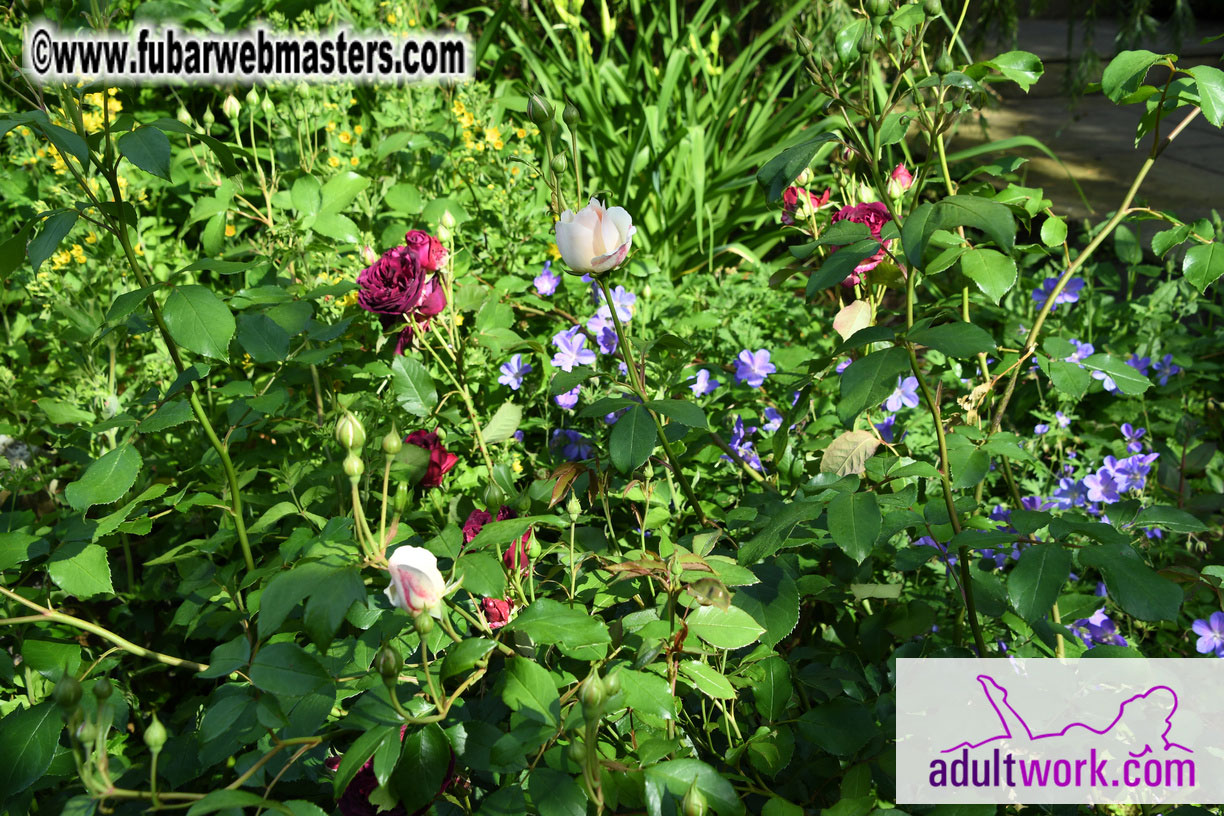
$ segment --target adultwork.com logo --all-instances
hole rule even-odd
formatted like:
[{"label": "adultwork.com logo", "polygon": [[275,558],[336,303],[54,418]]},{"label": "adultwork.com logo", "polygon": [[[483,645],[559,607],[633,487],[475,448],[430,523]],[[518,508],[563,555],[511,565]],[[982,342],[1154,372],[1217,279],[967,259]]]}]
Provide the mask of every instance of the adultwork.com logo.
[{"label": "adultwork.com logo", "polygon": [[1216,660],[940,660],[904,659],[898,661],[898,803],[1195,803],[1224,801],[1224,715],[1213,701],[1224,677]]}]

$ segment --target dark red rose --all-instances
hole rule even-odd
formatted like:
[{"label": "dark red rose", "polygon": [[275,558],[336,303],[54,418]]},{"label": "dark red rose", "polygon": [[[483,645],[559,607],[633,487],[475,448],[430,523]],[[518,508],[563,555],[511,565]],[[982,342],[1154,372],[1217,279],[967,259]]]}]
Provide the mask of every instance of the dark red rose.
[{"label": "dark red rose", "polygon": [[425,283],[417,310],[418,314],[425,317],[431,317],[440,313],[446,307],[446,301],[444,289],[436,276],[431,276]]},{"label": "dark red rose", "polygon": [[827,188],[820,197],[800,187],[792,186],[786,189],[783,194],[783,213],[781,219],[783,224],[790,225],[795,223],[793,215],[798,205],[801,195],[806,194],[813,209],[818,210],[827,205],[829,201],[831,190]]},{"label": "dark red rose", "polygon": [[357,301],[361,307],[375,314],[397,316],[414,311],[421,302],[428,276],[426,272],[406,247],[396,247],[386,252],[372,265],[359,274],[357,280],[360,290]]},{"label": "dark red rose", "polygon": [[445,449],[436,433],[422,430],[412,431],[404,440],[405,443],[415,445],[427,451],[429,455],[429,460],[426,472],[420,483],[423,488],[432,488],[440,486],[443,476],[458,463],[458,457]]},{"label": "dark red rose", "polygon": [[473,540],[483,527],[486,524],[493,520],[493,516],[489,512],[481,510],[474,510],[465,522],[462,529],[463,533],[464,543],[467,544]]},{"label": "dark red rose", "polygon": [[423,269],[429,271],[435,271],[439,269],[447,257],[447,251],[438,239],[420,230],[409,230],[405,237],[405,243]]},{"label": "dark red rose", "polygon": [[499,521],[507,520],[517,518],[517,512],[512,508],[505,505],[501,505],[495,519]]},{"label": "dark red rose", "polygon": [[482,601],[482,609],[491,629],[497,629],[509,622],[510,614],[514,605],[511,600],[499,599],[484,597]]},{"label": "dark red rose", "polygon": [[[843,207],[831,217],[831,223],[847,220],[868,226],[872,237],[881,241],[881,247],[876,253],[860,262],[852,273],[843,281],[843,285],[852,286],[860,283],[862,275],[876,267],[885,257],[885,249],[891,245],[891,239],[885,241],[881,240],[881,232],[884,225],[892,220],[886,205],[880,202],[871,202],[852,206]],[[835,251],[840,247],[831,247]]]},{"label": "dark red rose", "polygon": [[530,570],[528,543],[531,534],[529,529],[521,539],[513,543],[503,554],[503,563],[507,569],[519,568],[524,575],[528,574]]}]

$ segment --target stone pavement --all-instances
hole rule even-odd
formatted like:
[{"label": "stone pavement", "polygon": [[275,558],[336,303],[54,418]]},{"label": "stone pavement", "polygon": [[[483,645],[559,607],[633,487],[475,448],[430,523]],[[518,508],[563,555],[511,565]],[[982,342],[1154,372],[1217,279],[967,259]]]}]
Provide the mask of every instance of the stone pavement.
[{"label": "stone pavement", "polygon": [[[1063,161],[1065,169],[1036,150],[1025,148],[1018,151],[1031,159],[1023,169],[1025,186],[1042,187],[1057,211],[1073,218],[1091,217],[1095,221],[1118,205],[1151,147],[1150,135],[1136,148],[1133,136],[1144,105],[1116,106],[1099,93],[1083,96],[1073,110],[1059,91],[1066,66],[1067,25],[1065,21],[1021,19],[1017,47],[1037,54],[1045,63],[1046,73],[1027,95],[1009,92],[981,116],[988,134],[977,121],[963,120],[949,148],[951,152],[984,142],[1024,134],[1041,141]],[[1224,211],[1224,130],[1213,127],[1200,115],[1183,131],[1161,157],[1140,189],[1137,201],[1157,209],[1168,209],[1182,218],[1209,217],[1212,208]],[[1179,65],[1212,64],[1223,68],[1224,39],[1201,45],[1201,38],[1224,32],[1224,24],[1200,24],[1201,36],[1190,37],[1181,47]],[[1099,52],[1109,50],[1116,28],[1106,21],[1098,21],[1094,38]],[[1158,41],[1141,45],[1159,53],[1174,51],[1172,44]],[[1074,175],[1092,207],[1087,207],[1068,178],[1067,169]],[[1176,112],[1162,122],[1162,133],[1172,128],[1185,114]]]}]

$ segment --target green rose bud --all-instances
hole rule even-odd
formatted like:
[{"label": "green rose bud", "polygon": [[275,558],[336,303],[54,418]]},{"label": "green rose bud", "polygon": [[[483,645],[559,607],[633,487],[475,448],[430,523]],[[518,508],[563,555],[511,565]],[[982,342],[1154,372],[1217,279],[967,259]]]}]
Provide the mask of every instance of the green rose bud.
[{"label": "green rose bud", "polygon": [[233,94],[228,94],[222,104],[222,111],[228,118],[232,120],[237,118],[240,112],[241,107],[240,103]]},{"label": "green rose bud", "polygon": [[528,116],[532,122],[539,126],[543,126],[545,122],[550,122],[553,118],[553,111],[548,101],[538,94],[532,94],[529,99],[528,108]]},{"label": "green rose bud", "polygon": [[394,428],[384,436],[382,440],[382,449],[387,456],[394,456],[402,449],[403,443],[402,438]]},{"label": "green rose bud", "polygon": [[616,671],[603,678],[603,683],[604,689],[609,696],[619,693],[621,686],[619,675],[619,671]]},{"label": "green rose bud", "polygon": [[258,93],[254,87],[252,87],[246,96],[246,102],[253,107],[257,107],[260,101]]},{"label": "green rose bud", "polygon": [[568,749],[568,754],[570,759],[576,764],[580,766],[584,765],[586,754],[585,743],[580,739],[576,737],[571,740]]},{"label": "green rose bud", "polygon": [[554,173],[561,174],[565,173],[568,164],[566,156],[563,154],[556,154],[550,162],[550,166]]},{"label": "green rose bud", "polygon": [[109,698],[113,691],[113,686],[107,677],[99,677],[93,686],[92,691],[95,697],[99,702],[103,702]]},{"label": "green rose bud", "polygon": [[541,556],[542,548],[538,540],[533,533],[528,550],[528,559],[533,562]]},{"label": "green rose bud", "polygon": [[180,105],[177,114],[177,120],[182,124],[189,126],[192,124],[192,119],[189,113],[184,106]]},{"label": "green rose bud", "polygon": [[593,721],[598,719],[606,696],[603,682],[597,674],[593,671],[584,682],[580,694],[584,716],[587,721]]},{"label": "green rose bud", "polygon": [[887,14],[890,10],[891,5],[890,0],[868,0],[867,7],[868,13],[873,17],[881,17]]},{"label": "green rose bud", "polygon": [[154,755],[159,754],[167,738],[167,732],[154,713],[151,723],[146,729],[143,737],[146,745]]},{"label": "green rose bud", "polygon": [[215,122],[215,115],[211,109],[211,107],[205,109],[202,120],[207,129],[211,127]]},{"label": "green rose bud", "polygon": [[364,470],[364,465],[362,459],[355,454],[350,452],[344,460],[343,465],[344,473],[352,479],[356,479],[360,477]]},{"label": "green rose bud", "polygon": [[945,74],[954,70],[955,66],[951,56],[945,52],[937,59],[934,65],[935,71],[941,74]]},{"label": "green rose bud", "polygon": [[350,412],[346,411],[338,421],[335,430],[335,436],[338,442],[348,450],[359,449],[364,445],[366,438],[364,428],[358,418]]},{"label": "green rose bud", "polygon": [[807,57],[813,52],[813,43],[803,35],[796,32],[796,49],[800,56]]},{"label": "green rose bud", "polygon": [[708,812],[708,804],[705,796],[696,786],[696,780],[694,779],[683,799],[682,808],[684,816],[707,816]]},{"label": "green rose bud", "polygon": [[562,114],[563,120],[570,128],[580,121],[580,114],[575,105],[571,102],[567,102]]},{"label": "green rose bud", "polygon": [[82,686],[71,673],[65,673],[56,684],[52,692],[52,698],[64,711],[68,712],[76,709],[82,696]]},{"label": "green rose bud", "polygon": [[377,653],[374,663],[376,669],[385,681],[391,682],[396,681],[403,666],[402,656],[396,650],[389,646],[385,646]]},{"label": "green rose bud", "polygon": [[95,723],[90,719],[85,719],[77,728],[75,734],[76,739],[82,744],[89,745],[93,743],[96,739],[98,734],[98,730]]},{"label": "green rose bud", "polygon": [[424,637],[433,631],[434,625],[434,621],[431,615],[425,611],[413,617],[413,626],[418,635]]},{"label": "green rose bud", "polygon": [[402,514],[406,508],[410,497],[410,489],[407,483],[401,482],[397,487],[395,499],[395,507],[397,514]]},{"label": "green rose bud", "polygon": [[924,0],[923,5],[923,10],[926,16],[933,18],[942,15],[942,7],[941,0]]}]

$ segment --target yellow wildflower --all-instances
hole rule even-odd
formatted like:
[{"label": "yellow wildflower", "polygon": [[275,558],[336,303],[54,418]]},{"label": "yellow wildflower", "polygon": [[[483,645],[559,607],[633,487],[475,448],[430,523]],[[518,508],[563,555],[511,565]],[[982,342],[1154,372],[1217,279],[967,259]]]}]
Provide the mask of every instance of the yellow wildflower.
[{"label": "yellow wildflower", "polygon": [[356,135],[361,135],[364,131],[363,125],[358,124],[354,126],[353,131]]},{"label": "yellow wildflower", "polygon": [[340,162],[338,158],[334,156],[330,156],[327,161],[330,167],[335,168],[339,166]]},{"label": "yellow wildflower", "polygon": [[352,135],[348,131],[344,131],[339,134],[338,138],[340,142],[346,145],[352,143]]},{"label": "yellow wildflower", "polygon": [[359,166],[359,159],[355,156],[349,158],[350,164],[353,168]]},{"label": "yellow wildflower", "polygon": [[225,237],[234,237],[236,233],[236,228],[231,224],[227,224],[225,228]]},{"label": "yellow wildflower", "polygon": [[336,127],[336,123],[334,121],[330,121],[325,125],[325,129],[328,133],[334,131]]}]

